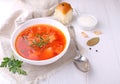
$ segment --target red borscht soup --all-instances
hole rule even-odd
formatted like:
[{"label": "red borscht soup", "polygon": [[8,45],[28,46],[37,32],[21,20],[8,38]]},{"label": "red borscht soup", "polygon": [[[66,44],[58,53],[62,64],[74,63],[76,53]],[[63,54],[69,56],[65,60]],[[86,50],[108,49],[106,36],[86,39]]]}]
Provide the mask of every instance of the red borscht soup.
[{"label": "red borscht soup", "polygon": [[57,55],[63,51],[66,45],[66,39],[62,31],[61,31],[57,28],[53,26],[45,24],[37,24],[39,25],[34,25],[29,27],[21,32],[17,37],[15,42],[15,46],[17,51],[22,57],[32,60],[44,60],[49,59]]}]

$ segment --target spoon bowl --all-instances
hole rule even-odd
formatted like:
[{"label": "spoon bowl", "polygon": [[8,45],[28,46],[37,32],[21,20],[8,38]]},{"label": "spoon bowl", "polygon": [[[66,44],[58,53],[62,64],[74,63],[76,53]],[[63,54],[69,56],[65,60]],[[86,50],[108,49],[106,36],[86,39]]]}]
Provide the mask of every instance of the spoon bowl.
[{"label": "spoon bowl", "polygon": [[78,57],[80,58],[76,57],[73,62],[76,67],[83,72],[88,72],[90,69],[90,67],[88,59],[84,56],[80,56]]}]

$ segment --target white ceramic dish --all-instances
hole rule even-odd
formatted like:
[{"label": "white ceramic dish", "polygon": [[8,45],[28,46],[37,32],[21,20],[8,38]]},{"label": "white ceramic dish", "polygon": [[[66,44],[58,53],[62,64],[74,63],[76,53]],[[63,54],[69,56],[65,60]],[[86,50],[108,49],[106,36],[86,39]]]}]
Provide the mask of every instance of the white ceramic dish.
[{"label": "white ceramic dish", "polygon": [[94,29],[98,22],[96,18],[94,16],[87,14],[81,14],[83,15],[79,16],[77,20],[79,25],[81,26],[83,30],[90,30]]},{"label": "white ceramic dish", "polygon": [[[32,19],[24,23],[17,28],[13,33],[11,40],[11,47],[16,57],[21,60],[27,63],[35,65],[44,65],[52,63],[56,61],[62,57],[66,52],[68,48],[70,41],[70,36],[68,30],[64,25],[59,22],[58,21],[46,18],[39,18],[35,19]],[[58,55],[52,58],[45,60],[35,61],[37,60],[31,60],[24,58],[17,53],[15,47],[15,42],[16,38],[20,32],[24,30],[25,29],[30,26],[35,25],[36,24],[47,24],[52,25],[61,30],[64,34],[66,38],[66,45],[63,51]]]}]

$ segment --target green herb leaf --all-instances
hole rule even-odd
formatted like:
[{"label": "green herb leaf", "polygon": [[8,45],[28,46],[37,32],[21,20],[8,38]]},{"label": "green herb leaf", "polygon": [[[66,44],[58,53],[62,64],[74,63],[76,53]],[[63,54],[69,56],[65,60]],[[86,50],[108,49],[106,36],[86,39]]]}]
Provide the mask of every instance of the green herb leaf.
[{"label": "green herb leaf", "polygon": [[27,75],[26,71],[23,70],[19,68],[17,68],[17,72],[20,74]]},{"label": "green herb leaf", "polygon": [[0,66],[1,67],[7,67],[7,63],[11,60],[7,57],[5,57],[4,59],[3,57],[3,61]]},{"label": "green herb leaf", "polygon": [[1,67],[5,67],[9,69],[9,71],[10,71],[15,74],[16,73],[24,75],[27,75],[27,72],[21,69],[22,64],[23,62],[14,58],[13,54],[11,57],[12,58],[4,57],[2,62],[0,66]]}]

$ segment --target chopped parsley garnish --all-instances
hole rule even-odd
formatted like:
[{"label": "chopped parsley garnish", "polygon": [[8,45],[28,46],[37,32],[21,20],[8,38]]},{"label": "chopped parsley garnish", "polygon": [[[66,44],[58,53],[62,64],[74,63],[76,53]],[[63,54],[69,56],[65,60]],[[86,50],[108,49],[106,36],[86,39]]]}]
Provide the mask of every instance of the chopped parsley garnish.
[{"label": "chopped parsley garnish", "polygon": [[36,46],[41,48],[42,47],[49,43],[49,36],[48,36],[45,38],[43,38],[40,34],[36,34],[36,39],[35,39],[31,42],[33,43],[32,46]]}]

